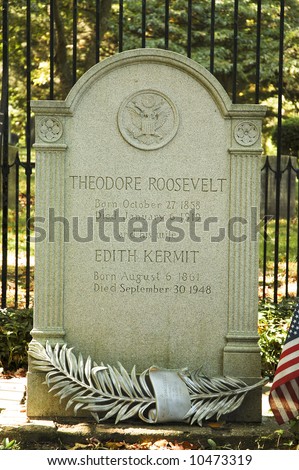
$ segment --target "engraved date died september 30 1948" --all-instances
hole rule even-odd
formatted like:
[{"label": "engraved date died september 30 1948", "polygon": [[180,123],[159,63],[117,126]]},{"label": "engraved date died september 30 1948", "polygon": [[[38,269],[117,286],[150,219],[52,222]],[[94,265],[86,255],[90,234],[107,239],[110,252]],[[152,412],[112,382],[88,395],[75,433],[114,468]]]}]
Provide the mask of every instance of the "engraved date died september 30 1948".
[{"label": "engraved date died september 30 1948", "polygon": [[133,295],[136,294],[172,294],[210,295],[212,292],[212,285],[204,281],[200,273],[195,273],[179,272],[174,274],[169,272],[165,273],[160,272],[150,273],[132,273],[125,271],[118,273],[105,273],[94,270],[93,277],[93,288],[94,292],[103,293],[120,293]]}]

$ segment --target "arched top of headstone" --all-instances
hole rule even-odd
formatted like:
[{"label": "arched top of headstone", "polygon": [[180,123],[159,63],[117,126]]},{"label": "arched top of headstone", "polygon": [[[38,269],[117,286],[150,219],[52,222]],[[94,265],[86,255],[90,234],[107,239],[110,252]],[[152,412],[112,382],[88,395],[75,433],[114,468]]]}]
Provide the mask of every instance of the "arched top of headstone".
[{"label": "arched top of headstone", "polygon": [[[145,49],[136,49],[119,53],[96,64],[80,77],[69,93],[65,101],[41,101],[32,103],[35,113],[46,105],[49,113],[52,107],[55,107],[56,112],[64,114],[73,113],[86,93],[97,83],[104,77],[116,70],[133,66],[150,64],[164,67],[168,67],[173,70],[178,70],[193,78],[202,87],[206,90],[215,102],[223,117],[236,117],[240,116],[245,112],[253,117],[262,117],[265,113],[265,107],[260,105],[245,105],[233,104],[225,90],[216,78],[206,69],[195,61],[175,52],[151,48]],[[178,93],[180,85],[178,81]]]},{"label": "arched top of headstone", "polygon": [[180,70],[186,74],[193,77],[200,85],[206,88],[217,104],[223,115],[227,114],[231,107],[231,102],[229,97],[217,79],[206,69],[194,61],[180,54],[174,52],[158,49],[149,48],[147,49],[138,49],[122,52],[104,60],[95,65],[90,69],[79,79],[70,92],[66,100],[71,109],[74,109],[86,91],[97,81],[103,76],[110,73],[113,69],[134,66],[138,64],[154,64],[157,66],[164,66]]}]

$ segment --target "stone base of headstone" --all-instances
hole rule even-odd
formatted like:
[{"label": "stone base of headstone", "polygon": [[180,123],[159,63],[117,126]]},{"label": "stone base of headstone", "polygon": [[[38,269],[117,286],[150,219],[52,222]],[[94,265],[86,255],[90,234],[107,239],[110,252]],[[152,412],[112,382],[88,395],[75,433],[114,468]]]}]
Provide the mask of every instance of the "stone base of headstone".
[{"label": "stone base of headstone", "polygon": [[[45,418],[54,419],[58,417],[71,421],[75,418],[81,418],[85,421],[94,421],[90,413],[84,412],[80,412],[75,416],[72,409],[66,411],[64,406],[65,402],[60,403],[59,399],[48,392],[48,388],[44,381],[44,374],[28,372],[28,379],[27,394],[34,398],[34,400],[30,400],[27,406],[27,416],[32,419]],[[262,389],[258,388],[251,391],[246,395],[242,404],[238,409],[231,413],[221,416],[219,421],[233,422],[256,423],[261,422],[262,412]],[[240,378],[249,385],[256,383],[260,379],[256,378],[244,378]],[[141,426],[145,423],[135,418]],[[198,425],[194,423],[193,427]]]}]

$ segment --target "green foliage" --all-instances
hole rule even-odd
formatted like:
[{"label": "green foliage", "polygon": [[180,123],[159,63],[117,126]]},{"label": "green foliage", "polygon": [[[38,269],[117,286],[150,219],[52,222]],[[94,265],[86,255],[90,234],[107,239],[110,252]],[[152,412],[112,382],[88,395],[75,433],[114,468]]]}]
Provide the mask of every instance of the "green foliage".
[{"label": "green foliage", "polygon": [[27,357],[28,345],[31,340],[30,332],[33,325],[33,320],[32,309],[13,310],[11,309],[0,309],[0,362],[5,371],[8,370],[14,370],[20,368],[27,368]]},{"label": "green foliage", "polygon": [[298,301],[292,298],[282,300],[278,305],[268,300],[262,301],[260,302],[259,311],[259,331],[260,337],[259,344],[261,349],[262,361],[262,375],[273,379],[275,372],[278,363],[282,348],[286,338],[290,323],[297,302]]},{"label": "green foliage", "polygon": [[[299,156],[299,117],[294,116],[286,118],[282,122],[281,142],[282,148],[282,153],[288,155],[292,155]],[[278,126],[275,126],[272,133],[272,139],[274,144],[278,143],[277,142],[278,134]]]},{"label": "green foliage", "polygon": [[10,442],[9,438],[4,438],[0,444],[0,450],[20,450],[20,447],[18,443],[14,440],[11,440]]}]

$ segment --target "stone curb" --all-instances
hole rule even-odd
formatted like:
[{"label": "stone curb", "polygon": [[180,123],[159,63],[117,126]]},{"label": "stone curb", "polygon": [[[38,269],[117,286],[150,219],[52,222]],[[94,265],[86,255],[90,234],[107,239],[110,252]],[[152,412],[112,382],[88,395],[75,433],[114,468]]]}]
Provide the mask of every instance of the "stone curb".
[{"label": "stone curb", "polygon": [[221,424],[215,428],[208,425],[202,427],[183,425],[142,425],[131,422],[124,425],[102,424],[66,421],[62,422],[39,420],[34,420],[27,422],[11,424],[0,424],[0,441],[6,437],[20,442],[28,448],[36,448],[36,444],[49,443],[70,446],[76,443],[88,444],[89,439],[95,438],[103,443],[110,441],[123,442],[130,444],[146,442],[155,442],[161,439],[165,439],[173,443],[189,442],[197,447],[209,448],[208,439],[212,439],[218,446],[228,446],[233,449],[275,449],[292,440],[294,436],[288,431],[288,427],[279,427],[272,418],[268,417],[258,424],[243,424],[231,423]]}]

